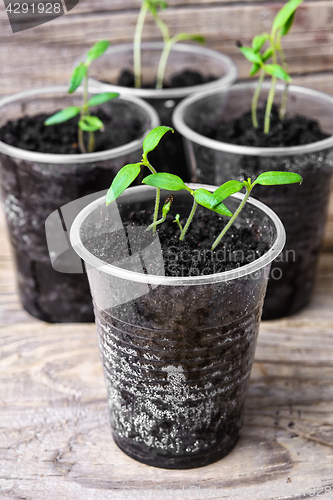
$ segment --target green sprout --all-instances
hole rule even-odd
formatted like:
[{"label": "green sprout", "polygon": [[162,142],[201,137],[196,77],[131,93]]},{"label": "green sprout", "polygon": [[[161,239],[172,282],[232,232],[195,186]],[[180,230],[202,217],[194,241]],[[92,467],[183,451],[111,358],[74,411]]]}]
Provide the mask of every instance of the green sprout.
[{"label": "green sprout", "polygon": [[133,51],[134,59],[134,70],[135,88],[141,88],[141,41],[144,24],[147,13],[150,12],[154,19],[156,24],[161,31],[164,43],[164,47],[160,59],[158,66],[156,84],[156,89],[161,89],[163,86],[163,81],[168,58],[173,45],[180,41],[188,40],[192,40],[202,44],[205,43],[205,39],[202,35],[182,33],[171,37],[167,26],[161,19],[158,13],[158,8],[163,9],[167,9],[167,3],[163,0],[142,0],[142,4],[136,26],[134,38],[134,47]]},{"label": "green sprout", "polygon": [[[252,41],[252,47],[244,47],[241,42],[237,42],[238,47],[247,60],[251,62],[252,66],[250,72],[250,77],[259,73],[258,83],[253,96],[251,108],[253,127],[258,129],[257,110],[258,102],[263,82],[266,74],[271,75],[271,85],[266,105],[264,125],[264,133],[268,135],[270,128],[270,119],[275,93],[277,79],[282,79],[285,83],[285,89],[282,98],[279,114],[281,120],[285,118],[288,95],[288,88],[291,78],[288,72],[288,67],[286,59],[281,43],[281,38],[289,33],[293,23],[297,7],[301,4],[303,0],[289,0],[280,10],[275,17],[272,26],[271,33],[265,33],[255,36]],[[267,41],[269,45],[264,51],[263,47]],[[273,59],[271,64],[265,63],[271,58]],[[277,64],[280,59],[281,64]]]},{"label": "green sprout", "polygon": [[[162,208],[162,217],[158,221],[158,216],[160,200],[160,190],[177,191],[185,190],[193,196],[193,206],[183,228],[180,222],[180,214],[176,215],[174,222],[178,224],[181,233],[179,239],[183,241],[196,212],[198,205],[224,216],[231,218],[214,242],[210,250],[214,250],[242,210],[248,199],[252,190],[256,184],[265,185],[278,185],[298,183],[302,183],[302,177],[297,173],[273,171],[262,173],[253,181],[249,178],[243,181],[233,180],[228,181],[212,192],[204,188],[193,189],[185,184],[179,176],[168,173],[157,173],[153,166],[148,161],[147,154],[155,149],[166,132],[174,130],[166,126],[161,126],[152,130],[146,137],[143,143],[143,155],[140,163],[125,165],[116,175],[106,196],[106,206],[117,199],[136,178],[140,174],[141,166],[146,166],[152,173],[143,179],[142,183],[156,188],[156,197],[153,223],[146,230],[152,229],[155,235],[156,226],[164,222],[174,199],[173,195],[167,197]],[[239,192],[242,188],[246,188],[246,193],[234,214],[222,203],[232,195]]]},{"label": "green sprout", "polygon": [[[104,126],[103,122],[96,116],[90,115],[90,107],[100,105],[113,99],[119,96],[119,93],[109,92],[93,95],[89,100],[88,89],[88,70],[91,63],[96,59],[102,56],[110,45],[110,42],[103,40],[95,44],[87,53],[85,62],[80,62],[78,66],[74,69],[72,73],[68,91],[69,94],[74,93],[83,81],[83,98],[81,106],[70,106],[56,113],[47,119],[44,124],[47,126],[62,123],[80,114],[80,119],[78,122],[78,142],[81,153],[93,152],[95,148],[95,141],[94,132],[98,130],[103,130]],[[84,140],[84,132],[89,133],[88,145],[87,149]]]},{"label": "green sprout", "polygon": [[[156,170],[150,163],[148,159],[148,153],[154,150],[159,143],[162,137],[169,131],[175,132],[171,127],[165,126],[159,126],[148,133],[143,142],[143,153],[141,161],[137,163],[125,165],[116,175],[106,195],[106,205],[108,205],[118,198],[130,185],[138,176],[141,171],[141,166],[146,166],[152,174],[156,174]],[[154,234],[156,230],[160,201],[160,189],[157,187],[156,194],[153,224],[152,225]]]}]

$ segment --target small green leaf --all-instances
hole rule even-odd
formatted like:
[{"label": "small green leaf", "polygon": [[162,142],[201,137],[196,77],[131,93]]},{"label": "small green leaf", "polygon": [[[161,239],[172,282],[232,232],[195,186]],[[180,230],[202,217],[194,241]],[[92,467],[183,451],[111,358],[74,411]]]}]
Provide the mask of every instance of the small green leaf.
[{"label": "small green leaf", "polygon": [[167,218],[166,217],[170,210],[171,206],[171,202],[170,201],[168,202],[167,203],[163,205],[162,210],[162,214],[163,218]]},{"label": "small green leaf", "polygon": [[160,8],[162,10],[167,8],[168,6],[166,2],[162,0],[144,0],[144,2],[152,14],[156,14],[156,8]]},{"label": "small green leaf", "polygon": [[265,71],[269,74],[287,82],[291,82],[291,78],[288,74],[280,65],[276,64],[268,64],[270,65],[265,65]]},{"label": "small green leaf", "polygon": [[214,207],[230,196],[240,191],[244,186],[245,185],[241,182],[236,180],[230,180],[225,183],[215,190],[213,194],[212,195],[211,202],[211,206]]},{"label": "small green leaf", "polygon": [[261,55],[256,52],[251,48],[241,46],[243,47],[239,47],[239,49],[242,53],[251,63],[261,65],[262,63],[262,59]]},{"label": "small green leaf", "polygon": [[253,38],[252,43],[252,49],[256,52],[260,51],[260,50],[264,44],[269,38],[270,35],[267,33],[263,33],[265,34],[258,35]]},{"label": "small green leaf", "polygon": [[221,215],[232,216],[232,214],[228,209],[223,203],[220,203],[215,206],[212,205],[212,199],[213,193],[212,193],[205,189],[201,188],[200,188],[196,190],[195,190],[193,194],[194,197],[198,204],[199,204],[211,210],[220,214]]},{"label": "small green leaf", "polygon": [[126,165],[118,172],[113,181],[107,193],[106,198],[106,205],[108,205],[119,197],[125,190],[137,177],[140,173],[141,169],[141,163],[137,163],[135,164],[130,164]]},{"label": "small green leaf", "polygon": [[68,93],[73,93],[80,85],[84,77],[86,76],[87,72],[87,66],[83,63],[81,62],[73,71],[70,82]]},{"label": "small green leaf", "polygon": [[166,132],[170,131],[174,132],[174,131],[171,127],[165,126],[160,126],[155,128],[150,132],[148,134],[145,138],[143,142],[143,152],[146,157],[149,152],[150,152],[155,149]]},{"label": "small green leaf", "polygon": [[172,38],[174,38],[178,40],[176,41],[187,40],[192,40],[197,42],[201,44],[204,44],[205,42],[206,41],[204,36],[197,34],[193,34],[181,33]]},{"label": "small green leaf", "polygon": [[292,14],[292,15],[284,25],[281,29],[281,36],[286,36],[289,32],[293,24],[294,19],[295,15],[295,13]]},{"label": "small green leaf", "polygon": [[106,40],[103,40],[98,42],[88,51],[86,60],[86,64],[89,64],[94,60],[102,56],[108,48],[110,46],[110,42]]},{"label": "small green leaf", "polygon": [[93,132],[99,130],[103,128],[103,123],[98,117],[92,116],[84,116],[78,123],[79,126],[83,131],[88,132]]},{"label": "small green leaf", "polygon": [[251,67],[249,75],[252,76],[254,76],[260,69],[261,68],[260,65],[256,64],[252,64],[252,67]]},{"label": "small green leaf", "polygon": [[47,126],[56,124],[64,122],[76,116],[80,113],[81,109],[80,107],[72,106],[67,108],[66,108],[56,113],[47,119],[43,124]]},{"label": "small green leaf", "polygon": [[303,179],[300,175],[296,173],[286,172],[272,171],[268,171],[270,172],[265,172],[259,175],[256,180],[252,184],[253,187],[255,184],[266,185],[280,185],[287,184],[300,183],[301,185]]},{"label": "small green leaf", "polygon": [[147,185],[155,187],[172,191],[178,191],[184,189],[188,189],[181,178],[176,175],[167,173],[155,173],[157,174],[152,174],[144,178],[142,182]]},{"label": "small green leaf", "polygon": [[102,104],[111,100],[115,98],[119,97],[120,94],[115,92],[111,93],[109,92],[105,92],[107,93],[103,93],[95,95],[90,98],[88,102],[88,106],[96,106]]},{"label": "small green leaf", "polygon": [[290,18],[295,12],[297,8],[302,2],[304,0],[289,0],[280,10],[277,14],[273,22],[272,29],[272,31],[276,31],[279,29],[283,28]]},{"label": "small green leaf", "polygon": [[262,60],[265,62],[273,55],[273,51],[272,47],[268,47],[265,52],[264,52],[262,56]]}]

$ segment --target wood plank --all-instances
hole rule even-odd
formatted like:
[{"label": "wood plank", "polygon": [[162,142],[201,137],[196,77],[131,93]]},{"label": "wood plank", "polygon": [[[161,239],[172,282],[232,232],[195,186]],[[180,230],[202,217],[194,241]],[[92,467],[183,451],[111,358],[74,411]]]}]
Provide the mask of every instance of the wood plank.
[{"label": "wood plank", "polygon": [[[116,13],[95,11],[85,14],[78,14],[79,10],[74,9],[71,13],[53,22],[13,35],[3,11],[0,20],[0,39],[1,87],[0,91],[2,95],[35,86],[67,82],[71,71],[73,60],[81,56],[86,49],[97,40],[103,38],[110,38],[113,43],[131,42],[138,10],[122,10]],[[162,14],[170,27],[171,33],[183,31],[201,33],[207,37],[207,46],[226,53],[234,58],[240,69],[240,77],[244,78],[248,76],[249,66],[235,46],[235,41],[240,38],[247,45],[255,33],[267,29],[281,3],[251,3],[247,5],[226,3],[195,5],[172,7]],[[301,8],[292,31],[284,43],[292,74],[303,73],[325,72],[333,66],[333,37],[331,26],[333,7],[329,0],[319,0],[305,3]],[[149,19],[143,40],[152,40],[161,38],[157,29]]]}]

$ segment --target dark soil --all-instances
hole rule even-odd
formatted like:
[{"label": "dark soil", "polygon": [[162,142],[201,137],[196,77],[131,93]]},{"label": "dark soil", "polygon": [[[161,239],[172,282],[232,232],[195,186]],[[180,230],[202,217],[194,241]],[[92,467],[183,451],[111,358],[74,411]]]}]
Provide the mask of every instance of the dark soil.
[{"label": "dark soil", "polygon": [[[215,80],[216,78],[212,76],[205,77],[200,73],[196,71],[190,70],[185,70],[172,76],[171,77],[169,82],[164,82],[163,87],[164,89],[169,88],[179,88],[204,84]],[[128,70],[123,70],[119,77],[118,81],[118,85],[131,88],[135,88],[134,77],[134,73]],[[155,82],[150,82],[152,83],[143,85],[143,88],[155,88]]]},{"label": "dark soil", "polygon": [[[179,240],[180,231],[177,224],[173,222],[174,216],[168,216],[167,220],[157,230],[162,250],[166,276],[192,276],[213,274],[238,268],[261,257],[268,249],[267,243],[263,241],[258,230],[254,225],[250,228],[238,227],[234,223],[213,253],[210,249],[214,241],[226,224],[226,220],[217,214],[198,211],[195,221],[192,222],[184,241]],[[87,247],[90,252],[105,262],[111,263],[123,257],[122,250],[114,244],[114,233],[110,234],[102,226],[99,231],[100,237],[95,239],[87,234]],[[124,223],[125,231],[134,226],[147,226],[151,223],[153,214],[149,212],[143,211],[130,214],[130,221]],[[138,237],[144,238],[142,242],[138,242],[138,246],[145,247],[153,240],[152,231],[139,233]],[[182,218],[180,223],[184,226],[187,218]],[[105,221],[100,224],[105,227],[109,222]]]},{"label": "dark soil", "polygon": [[330,137],[321,131],[318,122],[302,116],[295,116],[291,118],[286,117],[282,122],[279,118],[277,106],[272,108],[270,131],[267,135],[263,132],[265,108],[259,109],[257,114],[259,127],[255,129],[252,123],[251,111],[247,112],[238,118],[208,125],[199,123],[194,126],[195,130],[207,137],[223,142],[245,146],[258,147],[287,147],[303,145],[318,141]]},{"label": "dark soil", "polygon": [[[44,122],[50,116],[46,114],[40,114],[35,116],[26,116],[18,120],[8,121],[4,126],[0,128],[0,140],[9,145],[23,149],[42,153],[65,154],[77,154],[81,153],[78,144],[77,129],[78,116],[64,123],[51,126],[45,126]],[[93,112],[94,116],[98,116],[104,124],[105,128],[104,132],[100,131],[94,132],[95,140],[95,151],[102,151],[120,146],[136,139],[140,134],[143,125],[137,120],[133,120],[128,123],[121,122],[121,126],[115,117],[113,117],[104,110],[100,109]],[[87,137],[88,134],[83,134]]]}]

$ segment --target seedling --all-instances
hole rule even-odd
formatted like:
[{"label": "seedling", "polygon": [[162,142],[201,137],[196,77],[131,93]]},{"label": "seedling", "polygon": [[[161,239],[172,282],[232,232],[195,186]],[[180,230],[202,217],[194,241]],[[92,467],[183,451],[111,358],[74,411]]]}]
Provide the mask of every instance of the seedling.
[{"label": "seedling", "polygon": [[[141,166],[147,166],[152,173],[143,179],[144,184],[157,188],[153,223],[146,229],[156,231],[156,226],[164,222],[172,204],[173,196],[167,198],[162,208],[162,217],[158,221],[158,215],[160,199],[160,190],[178,191],[187,190],[193,197],[192,209],[183,228],[180,222],[180,215],[176,214],[175,221],[181,230],[179,240],[183,241],[195,214],[198,204],[221,215],[231,218],[214,242],[210,249],[214,250],[242,210],[248,199],[252,190],[256,184],[265,185],[276,185],[302,183],[302,178],[299,174],[287,172],[279,172],[275,171],[262,173],[253,181],[249,178],[243,181],[231,180],[218,187],[213,193],[203,188],[193,189],[186,185],[179,176],[168,173],[157,173],[148,160],[147,154],[154,150],[166,132],[174,130],[169,127],[161,126],[152,130],[146,137],[143,144],[143,153],[141,162],[134,164],[125,165],[116,175],[106,196],[106,206],[116,200],[137,177],[141,170]],[[234,214],[223,204],[224,200],[238,192],[245,187],[246,192],[240,204]]]},{"label": "seedling", "polygon": [[[165,126],[159,126],[152,130],[145,138],[143,142],[143,153],[141,161],[137,163],[125,165],[116,175],[106,195],[106,205],[108,205],[119,197],[132,182],[137,178],[141,171],[141,166],[146,166],[152,174],[156,174],[156,170],[150,163],[148,159],[148,153],[154,150],[159,143],[162,137],[169,131],[175,132],[171,127]],[[157,187],[156,194],[155,205],[153,222],[152,227],[155,234],[157,222],[160,202],[160,189]]]},{"label": "seedling", "polygon": [[141,42],[143,29],[146,16],[149,11],[152,15],[156,24],[162,33],[164,44],[164,48],[162,52],[158,66],[156,84],[156,89],[162,89],[165,70],[168,58],[173,45],[178,42],[184,40],[192,40],[202,44],[205,43],[204,37],[200,35],[183,33],[171,37],[167,26],[161,19],[158,13],[158,8],[163,9],[167,8],[167,3],[163,0],[142,0],[142,4],[136,26],[134,38],[134,47],[133,51],[134,57],[134,71],[135,87],[140,88],[141,86]]},{"label": "seedling", "polygon": [[[288,86],[291,81],[291,78],[288,72],[288,67],[286,59],[281,43],[281,39],[289,33],[293,23],[296,10],[303,0],[289,0],[280,10],[275,17],[272,26],[271,33],[265,33],[255,36],[252,41],[252,47],[246,47],[242,46],[241,41],[237,43],[241,52],[252,65],[250,72],[250,77],[259,73],[258,83],[252,101],[251,109],[252,115],[252,120],[254,128],[258,128],[257,111],[258,100],[260,95],[263,82],[266,74],[271,75],[271,85],[266,105],[264,125],[264,133],[268,135],[270,128],[270,119],[272,107],[274,100],[277,78],[286,82],[285,89],[282,98],[279,114],[281,120],[285,118],[288,94]],[[267,41],[270,45],[264,51],[263,48]],[[267,61],[272,57],[272,64],[267,64]],[[278,64],[279,57],[281,64]]]},{"label": "seedling", "polygon": [[[80,119],[78,122],[78,142],[81,153],[93,152],[95,148],[95,141],[94,132],[98,130],[103,130],[104,126],[103,122],[96,116],[90,115],[90,107],[100,105],[113,99],[119,96],[119,93],[109,92],[93,95],[89,100],[88,89],[88,72],[90,64],[96,59],[102,56],[110,45],[108,41],[103,40],[97,43],[88,51],[85,62],[80,62],[78,66],[73,70],[68,91],[69,94],[74,93],[83,81],[83,97],[81,106],[70,106],[56,113],[47,119],[44,124],[47,126],[62,123],[80,114]],[[89,136],[88,141],[88,147],[86,147],[84,140],[84,132],[88,132]]]}]

